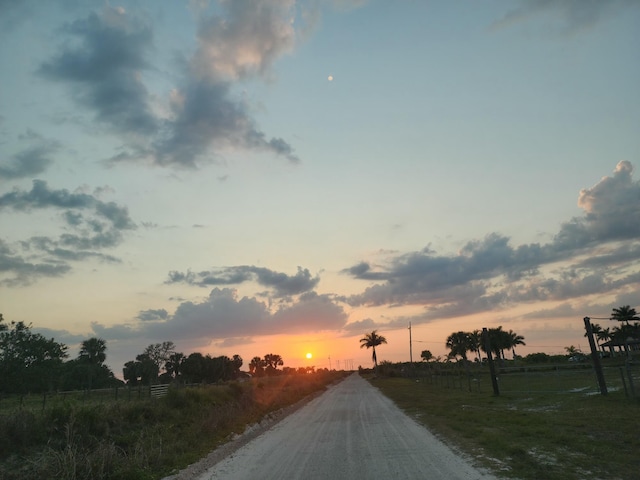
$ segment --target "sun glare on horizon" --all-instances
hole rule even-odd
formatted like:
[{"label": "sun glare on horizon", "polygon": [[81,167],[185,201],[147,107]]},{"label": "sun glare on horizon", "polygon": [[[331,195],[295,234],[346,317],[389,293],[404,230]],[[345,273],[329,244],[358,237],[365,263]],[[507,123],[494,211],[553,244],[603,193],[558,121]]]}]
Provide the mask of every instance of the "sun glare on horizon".
[{"label": "sun glare on horizon", "polygon": [[311,354],[313,353],[307,353],[306,356],[307,359],[311,359],[313,355]]}]

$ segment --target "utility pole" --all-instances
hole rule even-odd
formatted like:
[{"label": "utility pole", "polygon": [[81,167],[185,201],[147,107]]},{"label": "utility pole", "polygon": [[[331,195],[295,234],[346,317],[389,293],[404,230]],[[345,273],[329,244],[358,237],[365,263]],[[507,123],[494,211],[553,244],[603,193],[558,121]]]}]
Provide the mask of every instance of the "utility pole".
[{"label": "utility pole", "polygon": [[409,322],[409,328],[408,326],[409,331],[409,335],[410,351],[410,362],[412,367],[413,367],[412,352],[412,335],[411,326],[411,322]]},{"label": "utility pole", "polygon": [[329,370],[331,371],[332,370],[331,363],[331,358],[330,356],[328,357],[330,366]]}]

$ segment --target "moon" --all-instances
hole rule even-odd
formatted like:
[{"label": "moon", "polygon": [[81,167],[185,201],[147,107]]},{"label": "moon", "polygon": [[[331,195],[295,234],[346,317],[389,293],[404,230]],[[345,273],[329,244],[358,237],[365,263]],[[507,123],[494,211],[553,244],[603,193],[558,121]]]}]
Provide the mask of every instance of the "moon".
[{"label": "moon", "polygon": [[312,354],[311,353],[307,353],[306,356],[307,359],[311,359],[312,358]]},{"label": "moon", "polygon": [[333,75],[329,75],[327,78],[327,79],[329,82],[333,81],[334,78]]}]

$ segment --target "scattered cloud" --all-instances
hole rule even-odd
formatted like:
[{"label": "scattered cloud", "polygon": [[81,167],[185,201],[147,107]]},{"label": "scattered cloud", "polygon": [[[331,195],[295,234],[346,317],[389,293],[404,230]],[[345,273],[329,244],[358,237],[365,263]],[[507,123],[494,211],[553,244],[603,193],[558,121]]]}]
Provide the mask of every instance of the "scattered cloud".
[{"label": "scattered cloud", "polygon": [[65,46],[61,53],[40,67],[40,73],[47,78],[72,84],[75,98],[78,102],[96,113],[96,119],[121,134],[137,133],[143,135],[153,134],[158,128],[158,121],[151,111],[149,94],[142,80],[142,72],[150,67],[146,60],[146,54],[152,44],[152,32],[150,27],[129,17],[123,10],[108,7],[100,14],[92,13],[85,19],[77,20],[63,27],[62,32],[79,39],[79,46]]},{"label": "scattered cloud", "polygon": [[275,297],[283,297],[300,294],[314,289],[320,281],[319,275],[313,278],[309,270],[299,267],[296,275],[289,275],[262,267],[250,266],[234,266],[215,270],[196,272],[189,271],[185,273],[176,271],[169,272],[169,277],[166,283],[185,283],[205,287],[217,285],[235,285],[250,281],[254,281],[261,285],[273,289]]},{"label": "scattered cloud", "polygon": [[0,285],[11,287],[28,285],[32,283],[37,279],[43,277],[59,277],[64,275],[70,271],[71,267],[67,264],[55,262],[53,259],[46,259],[36,262],[30,261],[14,249],[13,249],[4,241],[0,238],[0,274],[5,275],[10,275],[10,277],[0,280]]},{"label": "scattered cloud", "polygon": [[584,211],[584,215],[563,223],[551,242],[547,244],[527,244],[513,247],[508,237],[495,233],[487,235],[484,239],[471,241],[464,245],[456,255],[438,255],[429,249],[390,256],[387,263],[373,267],[367,262],[361,262],[342,271],[354,278],[377,282],[360,293],[344,299],[353,306],[422,305],[427,310],[419,317],[424,321],[435,318],[447,318],[500,309],[518,303],[527,303],[551,300],[560,301],[634,288],[638,283],[640,276],[632,266],[640,262],[640,182],[632,180],[633,167],[629,162],[623,161],[616,166],[612,176],[604,178],[591,188],[584,189],[579,193],[578,204]]},{"label": "scattered cloud", "polygon": [[17,189],[0,196],[0,211],[11,211],[17,213],[30,213],[34,210],[49,209],[58,210],[63,232],[57,237],[35,236],[19,242],[18,246],[11,247],[3,241],[1,272],[12,276],[1,281],[8,285],[27,285],[44,276],[60,276],[70,271],[69,261],[77,261],[92,259],[112,263],[120,262],[117,258],[99,251],[119,245],[123,239],[122,231],[137,229],[136,225],[130,217],[127,208],[112,202],[104,202],[89,194],[83,193],[72,193],[65,189],[56,190],[49,188],[48,184],[41,180],[34,180],[30,192]]},{"label": "scattered cloud", "polygon": [[95,119],[125,140],[120,152],[107,160],[109,164],[137,161],[146,161],[156,165],[195,168],[214,161],[223,150],[246,150],[270,153],[294,163],[300,162],[292,146],[280,137],[269,138],[257,125],[250,113],[251,107],[233,93],[235,85],[247,79],[266,76],[277,58],[292,51],[296,43],[295,18],[295,1],[261,0],[257,2],[221,2],[221,15],[203,16],[198,29],[196,50],[192,57],[176,63],[182,66],[182,78],[161,107],[163,100],[149,92],[147,76],[156,69],[150,60],[153,47],[153,26],[129,14],[124,9],[107,7],[103,11],[65,25],[61,32],[78,41],[65,43],[60,52],[40,66],[39,72],[44,78],[69,84],[76,102],[95,114]]},{"label": "scattered cloud", "polygon": [[25,142],[29,145],[22,150],[10,157],[10,161],[0,163],[0,179],[12,180],[32,177],[44,172],[53,162],[52,155],[57,152],[60,148],[59,142],[46,139],[32,130],[28,130],[26,134],[20,136],[20,140]]},{"label": "scattered cloud", "polygon": [[571,32],[590,28],[611,15],[629,8],[638,7],[638,2],[634,0],[614,0],[600,1],[566,0],[551,1],[547,0],[518,0],[519,6],[511,10],[493,24],[493,28],[499,28],[506,27],[544,15],[550,16],[563,23],[563,29]]}]

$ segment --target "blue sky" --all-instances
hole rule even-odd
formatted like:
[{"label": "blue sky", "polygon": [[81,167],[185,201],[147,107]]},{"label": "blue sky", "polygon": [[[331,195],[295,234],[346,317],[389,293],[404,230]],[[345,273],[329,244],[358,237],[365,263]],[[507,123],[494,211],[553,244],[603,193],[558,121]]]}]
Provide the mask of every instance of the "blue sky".
[{"label": "blue sky", "polygon": [[414,352],[426,349],[443,356],[445,336],[454,331],[502,325],[526,337],[522,352],[562,352],[565,346],[583,344],[582,316],[605,317],[619,305],[640,306],[640,186],[637,173],[640,149],[640,4],[634,1],[341,1],[61,1],[0,1],[0,216],[0,303],[5,319],[32,323],[35,329],[71,346],[93,335],[107,339],[108,361],[116,372],[150,343],[173,340],[181,351],[244,356],[280,353],[289,365],[303,364],[305,351],[314,351],[316,367],[340,358],[368,365],[368,352],[359,350],[358,338],[375,327],[389,339],[379,358],[395,361],[408,360],[407,325],[413,323]]}]

